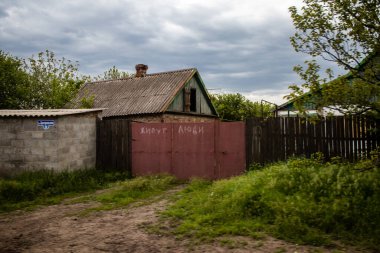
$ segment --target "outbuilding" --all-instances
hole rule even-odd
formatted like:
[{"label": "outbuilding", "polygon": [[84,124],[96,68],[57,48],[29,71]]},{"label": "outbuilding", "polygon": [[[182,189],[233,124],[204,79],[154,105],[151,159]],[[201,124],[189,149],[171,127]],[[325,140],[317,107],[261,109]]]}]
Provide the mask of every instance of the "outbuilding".
[{"label": "outbuilding", "polygon": [[0,110],[0,176],[14,174],[27,170],[52,169],[57,171],[67,169],[94,168],[96,160],[96,120],[102,109],[51,109],[47,110]]}]

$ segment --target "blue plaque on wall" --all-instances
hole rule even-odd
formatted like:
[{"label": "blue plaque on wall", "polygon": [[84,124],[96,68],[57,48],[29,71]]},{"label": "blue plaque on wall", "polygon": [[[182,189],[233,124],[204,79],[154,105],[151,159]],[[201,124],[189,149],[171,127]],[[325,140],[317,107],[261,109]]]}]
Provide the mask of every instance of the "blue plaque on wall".
[{"label": "blue plaque on wall", "polygon": [[45,131],[46,130],[55,125],[55,121],[53,120],[38,120],[37,123],[37,125],[42,127]]}]

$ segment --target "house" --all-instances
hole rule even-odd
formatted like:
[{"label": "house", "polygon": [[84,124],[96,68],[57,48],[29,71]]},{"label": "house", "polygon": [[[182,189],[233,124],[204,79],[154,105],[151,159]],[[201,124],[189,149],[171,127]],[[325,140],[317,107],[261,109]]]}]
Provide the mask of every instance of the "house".
[{"label": "house", "polygon": [[98,115],[102,109],[47,109],[45,110],[0,110],[0,176],[17,174],[25,170],[31,170],[50,169],[57,171],[64,169],[73,169],[94,168],[96,160],[96,122]]},{"label": "house", "polygon": [[[333,91],[329,89],[335,85],[351,85],[358,82],[362,82],[363,83],[368,82],[372,83],[372,87],[375,87],[380,84],[380,53],[378,52],[369,55],[353,69],[347,74],[325,84],[324,87],[315,92],[328,93]],[[279,116],[296,116],[298,112],[295,105],[297,102],[301,102],[304,106],[308,114],[324,114],[331,113],[335,115],[341,115],[348,108],[352,109],[355,105],[355,100],[349,101],[336,101],[336,104],[323,108],[316,109],[317,96],[313,92],[308,92],[301,96],[276,107],[275,114]],[[364,94],[360,93],[362,95],[361,100],[370,103],[378,101],[379,89],[370,92],[366,86]],[[351,95],[353,93],[347,93]],[[365,110],[367,108],[361,108]],[[342,95],[343,98],[346,97]]]},{"label": "house", "polygon": [[84,85],[69,106],[72,108],[81,108],[84,100],[93,100],[93,108],[105,108],[100,116],[102,118],[127,118],[135,121],[148,122],[202,122],[213,121],[219,117],[212,103],[199,73],[195,68],[148,74],[147,72],[148,66],[143,64],[138,64],[136,67],[136,74],[132,77],[121,79],[91,82]]},{"label": "house", "polygon": [[[296,99],[295,99],[288,101],[280,105],[276,106],[275,110],[273,111],[276,116],[284,117],[288,117],[297,116],[298,114],[298,110],[295,105]],[[307,92],[309,93],[305,93],[301,98],[298,99],[305,99],[304,106],[309,115],[317,114],[317,110],[315,105],[313,102],[313,95],[311,92]]]}]

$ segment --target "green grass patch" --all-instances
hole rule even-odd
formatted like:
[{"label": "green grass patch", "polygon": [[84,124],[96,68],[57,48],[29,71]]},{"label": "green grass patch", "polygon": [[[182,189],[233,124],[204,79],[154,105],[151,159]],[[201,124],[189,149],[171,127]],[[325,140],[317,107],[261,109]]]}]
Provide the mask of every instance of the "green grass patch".
[{"label": "green grass patch", "polygon": [[51,170],[27,171],[15,176],[6,178],[0,178],[0,212],[6,212],[23,208],[30,208],[37,205],[44,204],[54,204],[58,203],[65,197],[73,196],[78,193],[88,192],[106,187],[112,182],[123,180],[130,178],[130,174],[126,172],[108,172],[92,169],[84,169],[80,170],[55,172]]},{"label": "green grass patch", "polygon": [[101,203],[101,205],[97,207],[88,209],[81,213],[83,215],[93,211],[108,210],[119,208],[126,206],[138,200],[141,200],[156,196],[178,184],[179,182],[175,177],[167,175],[156,175],[152,176],[138,177],[127,181],[119,182],[113,185],[113,188],[103,193],[96,195],[92,196],[91,200],[96,201]]},{"label": "green grass patch", "polygon": [[357,164],[336,163],[323,164],[317,159],[292,159],[287,162],[271,165],[259,170],[249,172],[245,175],[226,180],[211,182],[199,180],[192,181],[188,187],[180,193],[175,203],[163,215],[172,218],[177,226],[174,231],[178,235],[200,238],[208,237],[213,238],[224,235],[246,235],[256,237],[263,233],[268,233],[278,238],[297,243],[313,245],[326,245],[335,240],[363,244],[367,247],[375,247],[380,244],[380,169],[376,166],[369,170],[360,170],[363,166],[367,169],[369,161],[364,161]]}]

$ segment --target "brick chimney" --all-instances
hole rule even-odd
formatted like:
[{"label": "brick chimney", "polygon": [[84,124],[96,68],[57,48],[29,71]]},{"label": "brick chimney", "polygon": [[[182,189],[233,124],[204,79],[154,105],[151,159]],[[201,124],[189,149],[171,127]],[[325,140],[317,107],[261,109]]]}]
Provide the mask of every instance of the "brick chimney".
[{"label": "brick chimney", "polygon": [[142,77],[146,76],[146,73],[148,69],[148,66],[144,64],[138,64],[135,66],[136,72],[135,77]]}]

